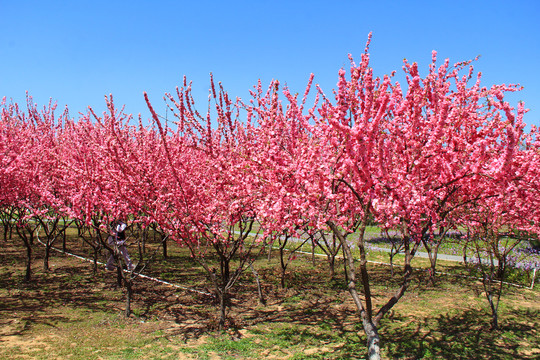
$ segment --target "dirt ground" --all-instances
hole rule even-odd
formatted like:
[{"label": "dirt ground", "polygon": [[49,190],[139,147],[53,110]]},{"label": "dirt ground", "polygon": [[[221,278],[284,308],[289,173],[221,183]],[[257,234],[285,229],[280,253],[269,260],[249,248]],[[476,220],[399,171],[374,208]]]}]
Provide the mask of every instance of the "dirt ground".
[{"label": "dirt ground", "polygon": [[[197,292],[180,289],[147,279],[136,278],[134,282],[134,295],[131,306],[134,314],[126,320],[122,315],[125,308],[125,290],[117,285],[115,272],[109,272],[100,264],[97,274],[93,275],[91,263],[55,252],[51,254],[50,271],[42,271],[42,250],[37,246],[32,263],[33,268],[32,279],[28,284],[22,281],[24,266],[24,251],[11,242],[4,243],[0,258],[2,269],[0,276],[0,342],[4,347],[47,350],[53,339],[63,336],[61,331],[40,332],[40,336],[24,336],[42,325],[54,328],[61,323],[77,321],[78,314],[96,312],[110,315],[99,323],[104,326],[113,323],[121,323],[127,327],[134,325],[140,333],[160,333],[163,337],[180,339],[188,346],[199,346],[208,334],[218,330],[217,304],[214,298]],[[326,317],[331,317],[344,329],[353,330],[356,318],[353,304],[344,290],[338,290],[333,298],[317,292],[316,281],[306,281],[304,285],[282,290],[275,284],[267,283],[267,278],[275,275],[271,269],[261,272],[266,305],[261,305],[258,298],[256,284],[248,275],[236,286],[243,290],[233,292],[228,310],[226,327],[232,337],[245,337],[247,333],[245,329],[260,324],[276,322],[286,322],[293,318],[307,324],[316,324]],[[211,292],[204,276],[200,275],[187,286],[206,292]],[[283,300],[293,298],[301,293],[301,299],[292,306]],[[161,273],[163,269],[148,269],[147,273]],[[307,308],[318,309],[307,314],[302,310]]]},{"label": "dirt ground", "polygon": [[[53,346],[63,346],[67,349],[55,356],[60,358],[74,348],[92,348],[96,358],[109,358],[104,353],[115,350],[117,341],[124,341],[132,347],[139,346],[155,352],[153,341],[157,339],[171,351],[183,351],[171,358],[204,358],[209,359],[230,358],[217,351],[206,351],[204,356],[186,354],[186,348],[195,350],[214,342],[219,335],[217,304],[213,297],[196,292],[177,288],[151,280],[138,278],[134,281],[133,315],[126,319],[123,315],[125,307],[125,290],[117,285],[115,273],[106,271],[102,265],[94,275],[90,263],[56,252],[51,255],[49,272],[42,269],[43,248],[36,246],[33,261],[33,279],[28,283],[23,282],[24,252],[15,242],[2,242],[0,253],[0,343],[8,357],[33,358],[53,350]],[[355,346],[364,342],[355,307],[342,281],[328,281],[324,261],[315,268],[297,275],[292,271],[287,275],[288,289],[280,289],[277,266],[261,266],[258,271],[261,277],[266,306],[258,301],[256,284],[250,272],[235,286],[228,311],[225,335],[231,341],[249,341],[262,347],[253,358],[346,358],[344,339],[324,337],[327,332],[334,334],[350,334],[357,339]],[[459,341],[465,330],[459,326],[469,321],[478,338],[477,345],[491,346],[488,335],[478,335],[487,331],[486,322],[478,322],[478,307],[484,306],[480,288],[443,297],[438,289],[423,289],[420,278],[389,315],[387,324],[380,329],[384,335],[400,334],[399,342],[391,345],[396,358],[418,358],[405,356],[408,352],[425,353],[425,343],[441,349],[436,358],[450,358],[441,344],[444,339]],[[505,300],[503,322],[516,316],[516,323],[504,328],[504,332],[480,358],[489,358],[494,354],[503,358],[534,358],[540,355],[540,343],[538,334],[540,303],[537,291],[512,291],[513,295]],[[145,269],[148,275],[160,274],[170,282],[210,293],[208,280],[202,272],[195,275],[186,257],[173,258]],[[265,349],[264,329],[271,331],[276,324],[293,324],[295,330],[286,336],[294,337],[298,331],[306,331],[305,341],[321,339],[299,349],[285,348],[277,342]],[[392,286],[377,288],[376,304],[383,301],[391,294]],[[443,335],[447,328],[458,327],[455,335]],[[388,277],[386,269],[372,272],[375,276]],[[127,356],[115,355],[110,358],[131,358]],[[321,354],[339,354],[334,357],[321,356]],[[391,286],[391,280],[380,278]],[[243,354],[237,358],[252,358]],[[76,359],[88,357],[84,353]],[[419,336],[424,343],[417,344]]]}]

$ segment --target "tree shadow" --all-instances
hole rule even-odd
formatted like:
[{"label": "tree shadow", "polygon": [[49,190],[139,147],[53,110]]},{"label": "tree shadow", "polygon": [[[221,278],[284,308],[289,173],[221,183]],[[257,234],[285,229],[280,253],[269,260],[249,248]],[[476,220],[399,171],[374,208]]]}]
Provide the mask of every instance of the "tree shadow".
[{"label": "tree shadow", "polygon": [[[236,291],[232,295],[228,327],[233,330],[258,325],[276,323],[300,325],[292,328],[276,327],[277,337],[308,342],[344,342],[327,358],[358,358],[365,348],[365,339],[356,335],[363,332],[358,315],[345,288],[341,268],[331,281],[326,275],[326,263],[320,263],[314,269],[307,257],[288,273],[287,281],[289,289],[278,289],[279,271],[274,268],[258,269],[263,285],[263,292],[268,302],[267,306],[258,305],[256,281],[248,271],[235,287]],[[393,319],[385,319],[380,330],[383,351],[389,358],[402,359],[469,359],[486,358],[533,359],[535,354],[524,353],[524,342],[535,344],[534,336],[540,313],[523,310],[505,310],[505,317],[501,319],[501,331],[489,332],[489,315],[481,310],[465,310],[416,320],[395,315]],[[22,321],[9,329],[9,335],[23,335],[36,324],[45,324],[53,327],[57,324],[77,321],[49,309],[66,305],[87,311],[112,312],[116,308],[123,307],[123,295],[117,291],[112,291],[115,285],[115,275],[101,271],[94,277],[88,264],[64,261],[48,273],[37,273],[31,283],[22,284],[7,262],[0,274],[0,326],[12,325],[1,318]],[[136,282],[135,299],[139,316],[171,320],[176,324],[166,331],[166,336],[180,336],[186,339],[199,337],[216,329],[215,310],[209,297],[175,289],[139,278]],[[205,276],[186,253],[170,256],[166,261],[150,264],[148,271],[159,275],[170,271],[174,283],[200,284],[205,282]],[[371,273],[374,282],[391,288],[400,282],[401,276],[391,276],[386,267],[374,266]],[[423,292],[440,291],[439,286],[425,289],[425,274],[417,272],[412,286]],[[452,278],[444,280],[469,286],[472,280]],[[528,323],[511,319],[533,319]],[[9,257],[3,257],[5,261],[14,261]],[[337,341],[337,336],[347,340]]]},{"label": "tree shadow", "polygon": [[[533,325],[514,322],[509,318],[505,319],[499,331],[490,331],[489,317],[481,310],[469,309],[458,313],[446,314],[431,318],[426,318],[417,322],[409,322],[404,318],[394,318],[393,321],[404,322],[400,324],[384,322],[380,332],[383,336],[382,345],[393,359],[428,359],[432,358],[451,359],[537,359],[538,354],[527,354],[524,348],[528,344],[527,340],[535,342],[535,328],[538,324]],[[530,312],[526,310],[513,310],[510,317],[521,317]],[[533,315],[538,319],[538,314]]]},{"label": "tree shadow", "polygon": [[388,238],[389,237],[383,237],[377,236],[375,237],[370,237],[368,240],[369,243],[377,245],[376,244],[392,245],[394,243],[398,243],[400,239],[392,237]]}]

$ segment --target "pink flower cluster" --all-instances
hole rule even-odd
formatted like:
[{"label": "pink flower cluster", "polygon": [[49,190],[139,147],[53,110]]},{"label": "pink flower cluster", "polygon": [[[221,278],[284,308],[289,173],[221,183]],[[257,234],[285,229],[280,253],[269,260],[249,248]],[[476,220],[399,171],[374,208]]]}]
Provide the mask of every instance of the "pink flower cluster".
[{"label": "pink flower cluster", "polygon": [[307,96],[313,89],[313,74],[301,99],[275,81],[264,90],[259,80],[248,103],[231,99],[221,84],[215,85],[212,77],[207,114],[197,112],[188,81],[166,98],[175,118],[175,123],[163,125],[145,93],[153,117],[149,126],[131,125],[132,117],[115,107],[111,96],[105,98],[109,110],[100,116],[91,110],[79,119],[69,119],[67,111],[56,117],[53,104],[39,112],[30,99],[24,112],[17,104],[2,103],[0,129],[0,178],[2,207],[24,207],[34,212],[49,209],[90,224],[96,219],[102,224],[118,218],[129,218],[145,224],[155,222],[180,242],[198,243],[202,237],[227,245],[238,224],[249,219],[258,219],[265,234],[323,229],[331,221],[344,229],[354,229],[359,220],[368,216],[385,228],[395,228],[416,239],[442,227],[475,226],[479,217],[489,216],[496,225],[539,233],[540,155],[537,130],[524,134],[523,116],[526,111],[522,103],[515,109],[504,101],[504,93],[519,90],[513,85],[482,87],[480,73],[474,80],[471,62],[459,63],[451,67],[448,60],[438,67],[435,51],[426,77],[420,76],[417,64],[404,61],[405,86],[393,80],[393,76],[374,77],[367,46],[358,66],[352,59],[349,71],[340,70],[334,97],[329,97],[316,85],[314,105],[306,109]]}]

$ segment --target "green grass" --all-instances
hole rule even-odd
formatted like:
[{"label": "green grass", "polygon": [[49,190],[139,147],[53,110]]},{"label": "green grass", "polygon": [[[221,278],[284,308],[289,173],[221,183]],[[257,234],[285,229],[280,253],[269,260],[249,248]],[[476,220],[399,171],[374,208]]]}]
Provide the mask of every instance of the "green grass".
[{"label": "green grass", "polygon": [[[210,298],[146,281],[136,280],[132,318],[123,318],[124,292],[115,286],[115,275],[100,269],[96,276],[91,275],[91,264],[55,253],[51,257],[51,272],[42,272],[40,247],[35,247],[34,280],[29,285],[21,282],[24,266],[24,254],[21,247],[13,240],[0,247],[0,358],[10,359],[26,358],[115,359],[258,359],[265,358],[288,359],[361,359],[365,357],[365,337],[357,314],[346,288],[341,260],[336,263],[336,277],[330,280],[325,257],[317,257],[314,266],[309,255],[301,256],[290,264],[286,276],[287,289],[280,289],[277,251],[269,262],[265,253],[256,260],[255,266],[260,275],[268,302],[266,306],[256,303],[254,277],[248,270],[233,289],[232,307],[227,311],[230,319],[226,332],[216,330],[216,307]],[[436,286],[427,285],[425,272],[418,271],[404,297],[383,320],[379,330],[384,358],[407,359],[533,359],[540,355],[538,342],[540,323],[539,286],[533,290],[506,288],[499,310],[501,329],[495,332],[489,330],[489,311],[480,284],[472,279],[440,276]],[[179,284],[204,289],[210,286],[207,276],[186,250],[171,244],[169,257],[165,262],[160,254],[148,268],[148,273]],[[400,281],[400,269],[396,267],[396,275],[392,277],[387,266],[369,264],[375,304],[379,307],[393,292]],[[441,270],[468,273],[459,263],[440,262]],[[85,250],[80,241],[70,239],[69,246],[73,252]],[[370,252],[370,259],[387,262],[388,254]],[[417,258],[413,265],[421,268],[429,266],[429,260]],[[397,255],[395,261],[398,266],[403,258]],[[131,253],[136,257],[136,249],[130,248]],[[150,252],[156,244],[148,244]]]}]

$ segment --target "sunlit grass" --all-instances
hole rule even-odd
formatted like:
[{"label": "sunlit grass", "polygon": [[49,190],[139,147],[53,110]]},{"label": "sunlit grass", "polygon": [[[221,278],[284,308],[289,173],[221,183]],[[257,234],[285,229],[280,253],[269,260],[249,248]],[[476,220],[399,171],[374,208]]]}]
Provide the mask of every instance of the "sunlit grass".
[{"label": "sunlit grass", "polygon": [[[0,338],[5,346],[0,347],[0,358],[137,359],[255,359],[268,358],[291,359],[361,359],[365,357],[365,339],[360,322],[346,289],[342,260],[336,261],[336,278],[330,279],[325,256],[315,256],[314,263],[309,248],[289,265],[286,275],[287,289],[280,289],[278,252],[274,251],[269,261],[266,251],[257,258],[254,264],[261,277],[269,303],[265,306],[249,300],[254,298],[254,277],[248,270],[234,288],[233,306],[229,311],[235,322],[225,331],[221,332],[205,326],[215,320],[216,305],[207,298],[195,295],[176,300],[181,291],[172,289],[160,290],[165,295],[147,300],[148,292],[136,292],[132,318],[126,319],[122,316],[123,298],[122,290],[113,287],[114,277],[109,273],[99,272],[97,276],[91,276],[90,264],[56,253],[51,260],[52,271],[45,273],[40,269],[40,249],[36,248],[34,282],[26,285],[21,282],[25,256],[14,259],[11,253],[0,253]],[[435,286],[428,285],[427,278],[428,259],[415,258],[412,265],[418,269],[407,293],[382,322],[380,330],[383,358],[449,359],[472,358],[531,359],[540,354],[537,343],[539,326],[538,287],[534,290],[506,288],[500,307],[501,331],[489,332],[489,311],[479,282],[472,278],[439,276]],[[148,268],[148,273],[178,283],[203,289],[209,286],[209,279],[202,268],[191,256],[187,249],[171,244],[167,261],[158,255]],[[370,250],[368,254],[370,272],[376,308],[385,302],[400,283],[403,255],[394,257],[395,275],[391,276],[389,266],[372,262],[390,262],[387,253]],[[470,274],[460,263],[439,261],[439,270],[461,274]],[[195,336],[183,328],[192,321],[206,329]],[[84,250],[84,244],[72,238],[68,244],[72,252]],[[153,251],[157,245],[149,242],[147,251]],[[130,251],[136,259],[137,251],[130,247]],[[144,284],[150,290],[159,285]],[[217,261],[209,255],[208,261]]]}]

